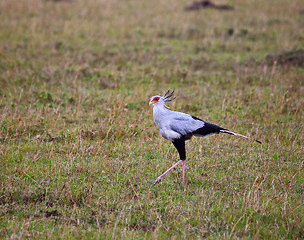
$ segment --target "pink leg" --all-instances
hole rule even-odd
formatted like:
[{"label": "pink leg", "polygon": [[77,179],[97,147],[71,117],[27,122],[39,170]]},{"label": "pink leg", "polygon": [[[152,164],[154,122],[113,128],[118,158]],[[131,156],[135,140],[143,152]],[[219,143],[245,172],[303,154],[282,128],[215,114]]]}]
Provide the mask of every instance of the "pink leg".
[{"label": "pink leg", "polygon": [[182,183],[184,186],[185,180],[185,159],[183,162],[183,176]]},{"label": "pink leg", "polygon": [[180,164],[180,163],[184,162],[184,160],[180,160],[167,170],[155,180],[154,185],[155,185],[160,182],[161,178],[169,172],[174,168]]}]

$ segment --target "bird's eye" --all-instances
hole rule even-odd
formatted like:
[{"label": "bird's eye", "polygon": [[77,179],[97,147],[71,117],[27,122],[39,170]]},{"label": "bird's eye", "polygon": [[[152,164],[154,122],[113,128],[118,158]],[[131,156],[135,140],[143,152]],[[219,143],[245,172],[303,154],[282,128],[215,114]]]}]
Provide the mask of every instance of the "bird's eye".
[{"label": "bird's eye", "polygon": [[161,98],[157,97],[156,97],[152,100],[157,101]]}]

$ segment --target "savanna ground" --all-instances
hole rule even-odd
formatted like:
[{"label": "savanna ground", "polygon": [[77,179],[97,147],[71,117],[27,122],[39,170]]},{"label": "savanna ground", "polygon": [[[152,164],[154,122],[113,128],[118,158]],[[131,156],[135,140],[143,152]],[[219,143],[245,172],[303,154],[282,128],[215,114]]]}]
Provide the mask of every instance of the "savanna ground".
[{"label": "savanna ground", "polygon": [[[130,238],[143,239],[192,238],[227,239],[247,238],[304,239],[304,157],[303,140],[304,70],[300,63],[279,61],[275,56],[283,52],[304,49],[304,5],[302,0],[287,1],[281,0],[264,1],[236,0],[229,1],[235,10],[223,11],[208,9],[197,11],[184,11],[184,7],[192,2],[187,0],[150,1],[136,0],[121,1],[90,0],[86,1],[0,0],[0,7],[0,143],[0,238],[23,239],[82,239],[111,239]],[[178,160],[178,154],[171,143],[161,138],[152,116],[152,109],[147,105],[151,96],[165,93],[169,88],[176,91],[177,99],[169,104],[172,110],[183,111],[232,130],[261,140],[263,145],[228,135],[219,135],[203,139],[195,138],[187,143],[186,186],[181,186],[181,167],[175,170],[165,177],[159,185],[153,186],[154,179]]]}]

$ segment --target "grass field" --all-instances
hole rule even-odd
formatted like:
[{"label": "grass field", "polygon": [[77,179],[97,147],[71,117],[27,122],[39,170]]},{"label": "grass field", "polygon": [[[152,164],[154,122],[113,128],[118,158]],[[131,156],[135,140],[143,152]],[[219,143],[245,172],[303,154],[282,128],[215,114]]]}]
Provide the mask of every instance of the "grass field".
[{"label": "grass field", "polygon": [[[304,5],[302,0],[255,0],[216,1],[234,6],[234,10],[224,11],[209,9],[191,12],[183,9],[192,1],[184,0],[151,1],[139,0],[90,0],[84,1],[0,0],[0,239],[179,239],[304,239],[304,68],[291,61],[276,61],[276,56],[285,52],[304,49]],[[183,111],[236,132],[261,140],[263,145],[228,135],[219,135],[203,139],[195,138],[187,142],[186,185],[181,185],[181,167],[168,174],[159,185],[152,186],[158,176],[180,158],[173,144],[161,138],[148,103],[151,96],[165,93],[168,89],[175,90],[177,99],[169,104],[172,110]]]}]

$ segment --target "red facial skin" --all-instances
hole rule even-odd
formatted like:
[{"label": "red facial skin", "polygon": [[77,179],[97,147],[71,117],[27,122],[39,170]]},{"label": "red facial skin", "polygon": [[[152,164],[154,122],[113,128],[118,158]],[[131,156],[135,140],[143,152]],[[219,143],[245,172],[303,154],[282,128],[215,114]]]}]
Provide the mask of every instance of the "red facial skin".
[{"label": "red facial skin", "polygon": [[153,102],[158,102],[160,98],[159,97],[155,97],[153,100]]}]

